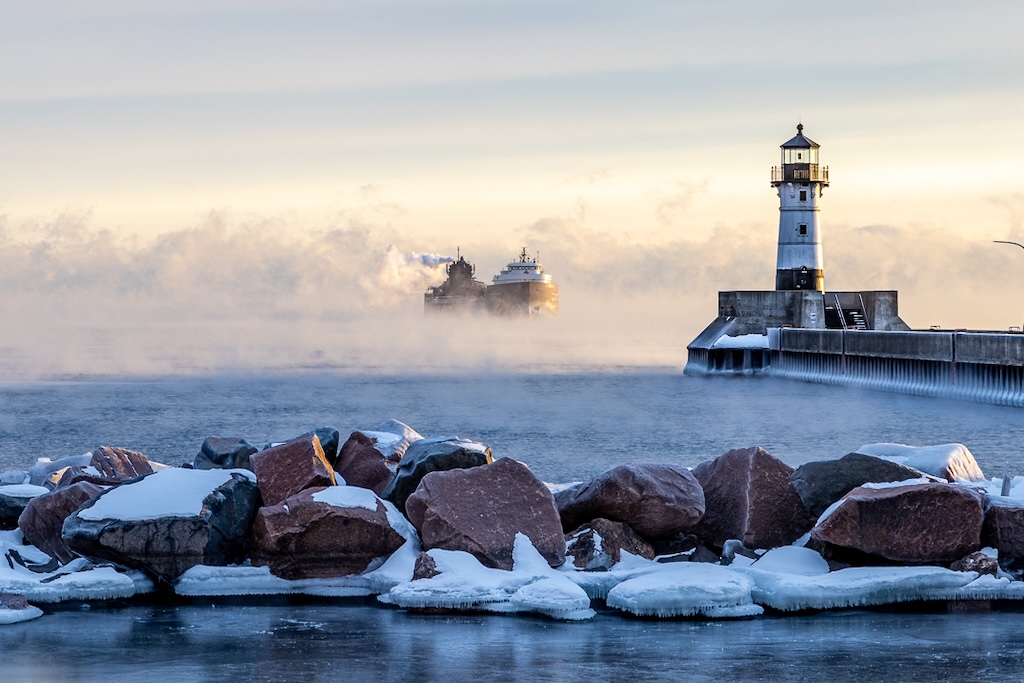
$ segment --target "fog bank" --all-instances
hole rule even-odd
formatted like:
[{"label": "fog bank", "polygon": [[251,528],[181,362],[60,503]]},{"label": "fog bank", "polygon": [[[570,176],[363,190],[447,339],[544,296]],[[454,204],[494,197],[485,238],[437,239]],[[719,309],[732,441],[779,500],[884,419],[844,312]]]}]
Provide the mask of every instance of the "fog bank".
[{"label": "fog bank", "polygon": [[[0,319],[0,376],[4,379],[331,369],[378,372],[502,369],[550,371],[613,366],[682,367],[686,343],[716,315],[718,289],[763,289],[773,287],[775,229],[771,224],[709,227],[699,240],[644,242],[627,233],[592,230],[578,217],[546,217],[512,231],[501,243],[438,244],[415,237],[414,231],[351,221],[311,228],[281,218],[241,220],[213,212],[192,225],[148,240],[121,236],[92,224],[88,216],[66,214],[33,225],[0,225]],[[1020,323],[1020,292],[1024,291],[1024,253],[997,245],[973,243],[936,231],[894,226],[826,227],[826,284],[833,289],[900,289],[903,318],[915,326],[1000,327]],[[554,320],[512,320],[483,317],[423,316],[422,293],[444,279],[444,266],[458,250],[477,266],[477,278],[486,282],[525,245],[535,251],[560,288],[560,316]]]}]

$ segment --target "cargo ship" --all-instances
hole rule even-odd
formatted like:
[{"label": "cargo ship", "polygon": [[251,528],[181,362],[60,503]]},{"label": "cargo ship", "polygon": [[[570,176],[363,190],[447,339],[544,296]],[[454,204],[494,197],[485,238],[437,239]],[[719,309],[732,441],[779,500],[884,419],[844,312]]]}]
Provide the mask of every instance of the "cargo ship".
[{"label": "cargo ship", "polygon": [[520,254],[495,276],[489,286],[475,279],[475,266],[467,262],[460,254],[457,260],[446,267],[447,280],[439,286],[429,288],[424,296],[424,307],[426,312],[485,312],[502,316],[527,317],[552,317],[558,314],[558,287],[552,281],[552,276],[546,273],[536,257],[531,259],[524,247]]},{"label": "cargo ship", "polygon": [[821,383],[1024,407],[1024,336],[1017,327],[1005,331],[913,330],[899,317],[897,291],[829,291],[825,288],[818,200],[829,183],[828,168],[819,164],[819,145],[803,135],[803,125],[799,125],[796,136],[782,145],[782,166],[772,168],[771,183],[781,198],[775,291],[719,291],[718,317],[687,346],[688,357],[684,372],[688,375],[764,375]]}]

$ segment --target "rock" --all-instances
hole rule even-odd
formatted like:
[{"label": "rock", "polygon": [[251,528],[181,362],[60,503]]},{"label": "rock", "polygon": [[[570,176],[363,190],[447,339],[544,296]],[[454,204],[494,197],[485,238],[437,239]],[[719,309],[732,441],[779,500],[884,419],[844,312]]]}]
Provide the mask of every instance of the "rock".
[{"label": "rock", "polygon": [[881,457],[934,476],[953,482],[957,480],[970,481],[984,481],[985,477],[973,455],[963,444],[954,443],[930,446],[918,447],[889,443],[879,443],[861,446],[857,452]]},{"label": "rock", "polygon": [[816,519],[831,505],[851,490],[866,483],[879,483],[896,482],[920,478],[926,475],[919,471],[896,462],[879,457],[860,453],[850,453],[838,459],[810,462],[800,466],[791,474],[791,479],[803,503],[812,516]]},{"label": "rock", "polygon": [[[368,432],[364,430],[364,434],[377,439],[377,447],[388,461],[394,463],[400,462],[408,448],[413,442],[422,440],[424,437],[411,427],[397,420],[391,419],[383,422],[376,427],[374,432]],[[391,435],[397,437],[396,439],[386,439],[384,435]]]},{"label": "rock", "polygon": [[92,452],[81,455],[70,456],[54,460],[47,458],[40,458],[28,469],[30,485],[45,486],[49,483],[48,489],[52,487],[57,481],[50,481],[52,474],[65,468],[75,466],[87,466],[92,461]]},{"label": "rock", "polygon": [[125,566],[144,570],[160,579],[170,582],[195,565],[221,566],[241,561],[245,556],[249,529],[259,503],[259,492],[251,474],[218,470],[167,468],[132,482],[108,490],[90,501],[68,517],[63,526],[63,541],[77,553],[94,560],[108,560]]},{"label": "rock", "polygon": [[29,476],[26,471],[18,470],[9,470],[0,472],[0,485],[17,485],[29,483]]},{"label": "rock", "polygon": [[980,549],[984,516],[981,494],[962,486],[945,484],[920,484],[879,488],[858,487],[846,495],[810,532],[813,539],[892,561],[911,564],[950,563]]},{"label": "rock", "polygon": [[0,485],[0,530],[11,530],[18,527],[18,520],[30,501],[34,498],[49,492],[45,487],[34,486],[27,484]]},{"label": "rock", "polygon": [[21,594],[7,593],[0,593],[0,610],[4,609],[15,610],[24,610],[28,608],[29,604],[25,596]]},{"label": "rock", "polygon": [[18,521],[18,525],[26,541],[66,565],[78,556],[62,539],[62,528],[66,518],[76,511],[80,506],[104,491],[100,486],[86,482],[79,482],[34,498],[28,504]]},{"label": "rock", "polygon": [[626,524],[599,518],[589,522],[566,537],[567,557],[571,559],[575,567],[587,570],[608,570],[618,563],[623,551],[651,560],[656,556],[652,546],[641,538]]},{"label": "rock", "polygon": [[624,523],[643,538],[650,540],[669,536],[692,529],[704,514],[705,506],[704,494],[699,483],[687,468],[666,464],[626,464],[609,469],[585,484],[573,486],[554,495],[565,531],[574,530],[589,521],[600,518]]},{"label": "rock", "polygon": [[416,489],[425,475],[432,472],[471,468],[493,463],[493,458],[490,448],[482,444],[457,437],[441,437],[414,441],[408,448],[398,468],[396,475],[382,493],[382,497],[391,502],[404,514],[407,499]]},{"label": "rock", "polygon": [[244,439],[236,437],[222,437],[212,436],[205,439],[199,452],[195,457],[192,463],[193,468],[203,470],[219,468],[230,469],[251,469],[250,456],[258,452],[257,448]]},{"label": "rock", "polygon": [[317,487],[332,486],[336,484],[334,471],[327,462],[318,438],[313,434],[306,434],[283,444],[277,445],[250,456],[250,463],[257,476],[257,480],[264,505],[271,506],[276,505],[305,489]]},{"label": "rock", "polygon": [[412,577],[413,581],[432,578],[436,576],[440,575],[436,562],[427,552],[422,552],[417,556]]},{"label": "rock", "polygon": [[950,564],[950,569],[954,571],[973,572],[983,575],[997,576],[999,571],[999,564],[997,560],[981,552],[974,552]]},{"label": "rock", "polygon": [[987,496],[985,502],[985,515],[982,533],[982,545],[995,548],[998,552],[1000,565],[1008,569],[1018,571],[1024,569],[1024,500],[992,496]]},{"label": "rock", "polygon": [[323,426],[316,429],[312,432],[319,438],[326,459],[329,465],[333,468],[338,457],[340,444],[340,432],[335,428]]},{"label": "rock", "polygon": [[385,457],[376,447],[376,439],[357,431],[352,433],[341,448],[334,466],[336,473],[342,476],[348,485],[370,489],[379,495],[384,491],[394,476]]},{"label": "rock", "polygon": [[65,469],[56,483],[55,488],[61,488],[83,480],[100,486],[111,486],[123,483],[151,473],[155,470],[145,454],[123,448],[102,446],[91,452],[90,462],[85,466],[72,466]]},{"label": "rock", "polygon": [[670,555],[677,555],[681,553],[687,553],[693,550],[700,545],[700,541],[695,535],[684,532],[679,532],[670,536],[662,537],[649,542],[657,556]]},{"label": "rock", "polygon": [[252,529],[253,544],[252,559],[254,564],[268,566],[274,575],[287,579],[326,578],[359,574],[389,556],[415,534],[394,506],[382,500],[371,491],[359,487],[336,486],[306,489],[277,505],[260,508]]},{"label": "rock", "polygon": [[145,475],[153,473],[154,469],[147,456],[141,453],[127,449],[115,447],[102,446],[92,451],[90,466],[96,469],[103,478],[125,481]]},{"label": "rock", "polygon": [[739,539],[746,547],[767,549],[790,544],[810,529],[815,522],[804,506],[790,478],[794,470],[761,448],[733,449],[713,460],[702,463],[693,469],[693,474],[703,487],[706,507],[705,515],[692,531],[711,547],[721,548],[728,539]]},{"label": "rock", "polygon": [[420,535],[424,550],[435,548],[466,551],[472,554],[485,566],[511,571],[514,542],[518,533],[525,535],[548,564],[555,568],[565,562],[565,538],[550,490],[522,463],[505,457],[490,464],[472,468],[433,472],[423,477],[419,487],[408,499],[406,508],[409,519]]}]

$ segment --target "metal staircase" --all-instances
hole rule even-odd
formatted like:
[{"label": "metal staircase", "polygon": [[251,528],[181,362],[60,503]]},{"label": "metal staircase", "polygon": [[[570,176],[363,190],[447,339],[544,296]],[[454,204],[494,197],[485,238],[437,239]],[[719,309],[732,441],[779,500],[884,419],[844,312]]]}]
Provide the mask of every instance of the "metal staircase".
[{"label": "metal staircase", "polygon": [[838,295],[833,294],[826,297],[825,306],[825,325],[827,329],[848,329],[865,330],[869,329],[863,307],[849,307],[843,308]]}]

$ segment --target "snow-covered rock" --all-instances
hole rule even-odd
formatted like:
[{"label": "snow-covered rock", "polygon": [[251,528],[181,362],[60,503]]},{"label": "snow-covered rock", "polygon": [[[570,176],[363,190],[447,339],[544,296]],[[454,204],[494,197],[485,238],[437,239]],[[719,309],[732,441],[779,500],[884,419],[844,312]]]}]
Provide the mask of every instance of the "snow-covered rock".
[{"label": "snow-covered rock", "polygon": [[63,529],[63,539],[72,550],[86,557],[112,561],[125,566],[142,569],[169,582],[191,567],[200,564],[228,564],[239,561],[244,555],[249,529],[258,504],[258,493],[252,473],[246,470],[202,470],[169,468],[160,470],[142,479],[110,489],[89,501],[66,519]]},{"label": "snow-covered rock", "polygon": [[984,481],[985,477],[973,455],[967,447],[962,444],[956,443],[917,447],[891,443],[878,443],[861,446],[856,452],[884,458],[931,475],[945,479],[950,482],[958,480],[974,482]]}]

